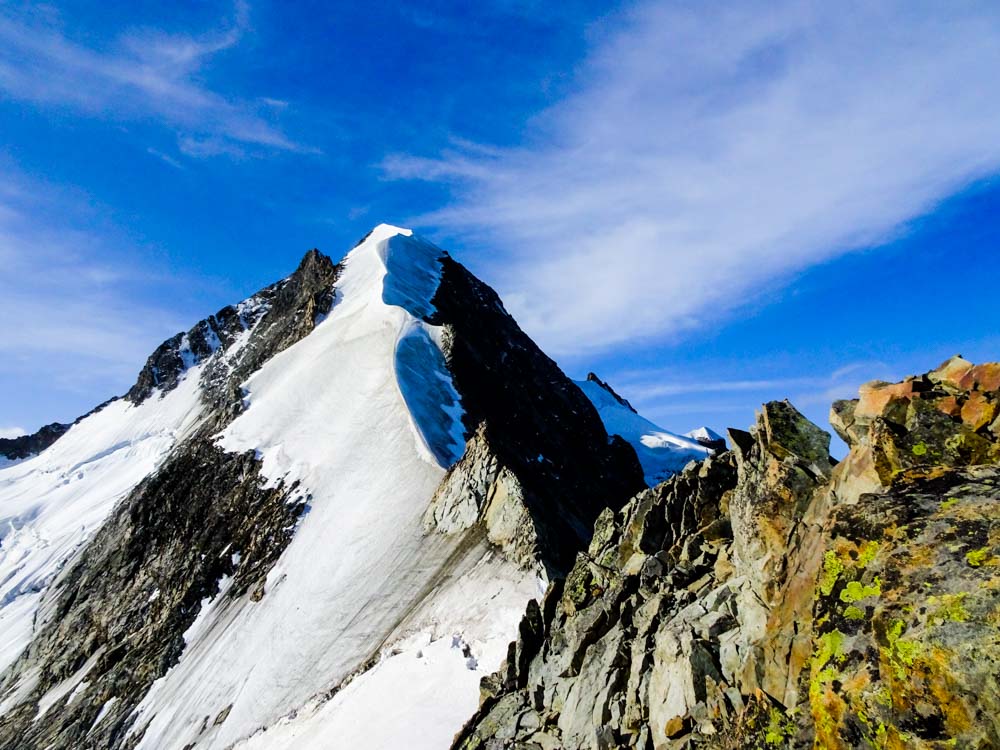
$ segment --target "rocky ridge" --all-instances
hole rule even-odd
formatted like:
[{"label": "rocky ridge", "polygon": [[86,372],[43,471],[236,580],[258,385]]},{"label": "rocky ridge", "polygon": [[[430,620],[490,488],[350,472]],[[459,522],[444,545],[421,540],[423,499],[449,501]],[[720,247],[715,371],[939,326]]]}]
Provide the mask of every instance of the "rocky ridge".
[{"label": "rocky ridge", "polygon": [[482,522],[489,539],[505,549],[521,564],[531,565],[540,560],[551,576],[563,576],[572,564],[576,552],[589,541],[594,521],[611,499],[615,508],[643,486],[642,471],[632,448],[618,436],[609,438],[602,422],[585,396],[515,323],[494,291],[452,258],[444,256],[441,283],[433,301],[437,312],[429,320],[446,328],[445,358],[462,400],[466,434],[471,436],[462,459],[449,470],[425,515],[427,528],[453,533]]},{"label": "rocky ridge", "polygon": [[765,404],[750,432],[730,430],[731,451],[688,466],[681,474],[637,496],[618,512],[606,511],[599,517],[589,549],[579,555],[566,580],[553,582],[541,603],[531,602],[502,670],[483,681],[481,708],[456,738],[454,747],[466,750],[586,748],[991,748],[1000,746],[998,671],[1000,667],[1000,486],[1000,366],[953,358],[930,373],[894,384],[877,382],[862,386],[860,399],[835,403],[830,419],[851,450],[841,463],[829,459],[829,436],[783,401]]},{"label": "rocky ridge", "polygon": [[71,425],[63,423],[54,422],[43,426],[34,433],[11,438],[0,438],[0,456],[12,460],[20,460],[39,453],[50,446],[64,434]]},{"label": "rocky ridge", "polygon": [[[152,474],[124,498],[105,525],[56,580],[36,618],[30,646],[0,678],[0,690],[5,696],[0,724],[0,748],[47,747],[100,748],[123,746],[130,713],[155,679],[163,675],[184,649],[183,633],[194,623],[203,601],[217,594],[222,576],[236,576],[230,595],[260,596],[263,579],[287,543],[308,497],[281,483],[269,488],[260,475],[260,461],[252,454],[225,454],[210,437],[242,411],[241,382],[260,364],[308,334],[329,308],[339,268],[326,256],[311,250],[290,276],[196,324],[189,332],[171,337],[152,354],[124,399],[137,405],[172,392],[191,369],[204,364],[199,374],[204,413],[193,434]],[[83,698],[71,701],[59,685],[86,686]],[[233,558],[228,550],[240,550],[241,559]],[[42,701],[55,695],[54,706]]]}]

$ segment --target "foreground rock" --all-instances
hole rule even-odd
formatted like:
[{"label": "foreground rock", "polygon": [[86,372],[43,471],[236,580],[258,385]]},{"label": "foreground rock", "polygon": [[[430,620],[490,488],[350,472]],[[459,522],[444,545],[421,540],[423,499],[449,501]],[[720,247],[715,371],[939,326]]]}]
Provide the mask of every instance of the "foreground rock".
[{"label": "foreground rock", "polygon": [[895,384],[873,383],[862,387],[860,399],[835,403],[830,419],[851,450],[836,466],[828,454],[829,438],[785,401],[765,404],[751,432],[730,431],[732,451],[689,466],[681,475],[637,496],[619,512],[600,516],[589,551],[580,555],[565,582],[552,584],[541,604],[530,605],[502,671],[483,681],[481,709],[455,739],[456,748],[750,748],[754,747],[985,748],[1000,747],[1000,637],[1000,466],[1000,423],[997,418],[1000,364],[977,366],[955,357],[931,373]]}]

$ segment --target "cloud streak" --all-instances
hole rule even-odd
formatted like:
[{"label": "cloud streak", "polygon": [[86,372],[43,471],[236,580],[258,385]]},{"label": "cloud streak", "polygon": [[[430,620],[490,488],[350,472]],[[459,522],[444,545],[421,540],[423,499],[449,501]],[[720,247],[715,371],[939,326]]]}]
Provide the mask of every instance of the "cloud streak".
[{"label": "cloud streak", "polygon": [[137,268],[127,257],[133,246],[116,247],[111,233],[87,227],[95,210],[90,199],[26,177],[7,167],[0,169],[0,262],[5,270],[0,276],[0,297],[4,302],[4,331],[0,339],[0,380],[43,376],[55,391],[80,392],[96,388],[121,387],[131,380],[154,345],[183,326],[175,312],[151,304],[147,300],[149,289],[167,285],[165,281]]},{"label": "cloud streak", "polygon": [[[201,35],[169,35],[152,29],[127,31],[105,50],[73,41],[46,14],[17,16],[0,10],[0,92],[7,97],[53,108],[69,108],[84,115],[120,121],[154,120],[176,131],[183,151],[192,157],[244,151],[246,147],[297,152],[316,151],[287,137],[267,116],[274,109],[265,99],[256,104],[236,99],[213,90],[200,79],[206,64],[213,56],[235,47],[249,27],[249,8],[242,0],[235,5],[233,20],[218,30]],[[183,144],[202,144],[186,148]]]},{"label": "cloud streak", "polygon": [[863,2],[656,3],[640,4],[591,50],[577,76],[575,93],[529,122],[523,146],[509,149],[476,148],[459,142],[439,155],[392,154],[382,165],[388,178],[429,180],[450,184],[455,199],[443,209],[415,219],[453,237],[501,251],[488,271],[524,327],[555,354],[591,354],[625,343],[684,335],[720,318],[754,296],[810,266],[885,241],[948,196],[1000,169],[1000,97],[995,97],[995,71],[1000,69],[1000,8],[993,3]]}]

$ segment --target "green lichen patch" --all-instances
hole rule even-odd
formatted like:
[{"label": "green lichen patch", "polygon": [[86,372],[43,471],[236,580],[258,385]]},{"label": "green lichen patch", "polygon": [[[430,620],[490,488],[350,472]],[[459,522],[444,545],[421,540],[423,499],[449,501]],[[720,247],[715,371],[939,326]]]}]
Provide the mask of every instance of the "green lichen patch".
[{"label": "green lichen patch", "polygon": [[817,641],[817,649],[813,659],[813,663],[816,668],[821,669],[832,660],[836,663],[842,663],[846,657],[843,652],[843,647],[845,640],[845,635],[836,629],[820,635]]},{"label": "green lichen patch", "polygon": [[767,745],[779,747],[786,747],[790,738],[795,734],[797,728],[793,717],[787,716],[780,710],[776,707],[772,707],[769,712],[768,717],[768,723],[765,733],[764,740]]},{"label": "green lichen patch", "polygon": [[862,543],[859,552],[859,556],[857,562],[857,566],[862,569],[868,566],[877,554],[881,546],[880,542],[876,541],[867,541]]},{"label": "green lichen patch", "polygon": [[849,620],[856,621],[865,620],[865,612],[857,606],[851,605],[844,610],[843,615]]},{"label": "green lichen patch", "polygon": [[869,597],[877,597],[881,595],[881,580],[876,576],[872,584],[868,585],[864,585],[859,581],[850,581],[840,593],[839,597],[842,602],[850,604]]},{"label": "green lichen patch", "polygon": [[961,592],[956,594],[947,594],[929,597],[928,604],[931,610],[927,620],[932,624],[939,624],[945,622],[966,622],[969,618],[969,614],[965,608],[964,602],[969,593]]},{"label": "green lichen patch", "polygon": [[965,556],[966,562],[973,567],[980,567],[991,562],[992,552],[989,546],[967,552]]},{"label": "green lichen patch", "polygon": [[906,679],[908,669],[913,667],[915,659],[921,651],[921,645],[915,640],[902,639],[902,635],[906,628],[905,623],[901,620],[895,620],[890,626],[886,633],[888,645],[888,658],[896,678],[901,681]]},{"label": "green lichen patch", "polygon": [[824,558],[823,572],[820,582],[820,590],[825,597],[830,595],[839,577],[844,572],[844,566],[836,552],[830,550],[825,553]]}]

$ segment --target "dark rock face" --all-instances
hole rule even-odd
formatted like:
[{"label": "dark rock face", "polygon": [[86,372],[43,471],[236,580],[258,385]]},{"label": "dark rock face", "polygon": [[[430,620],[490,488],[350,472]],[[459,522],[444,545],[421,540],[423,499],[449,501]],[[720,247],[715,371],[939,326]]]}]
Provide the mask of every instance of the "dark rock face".
[{"label": "dark rock face", "polygon": [[553,575],[566,573],[576,552],[587,544],[596,517],[607,505],[617,508],[644,485],[641,468],[632,448],[620,438],[609,439],[596,410],[575,384],[524,334],[504,308],[497,294],[450,257],[444,256],[442,282],[433,301],[437,312],[430,322],[447,327],[447,364],[461,397],[467,435],[476,435],[480,445],[467,450],[467,456],[451,472],[466,477],[471,463],[492,464],[477,509],[486,512],[485,496],[500,477],[510,477],[530,518],[539,553]]},{"label": "dark rock face", "polygon": [[205,360],[218,350],[228,351],[246,330],[254,328],[254,335],[239,352],[236,360],[229,359],[204,372],[203,381],[209,402],[229,419],[240,411],[241,401],[238,385],[271,357],[307,335],[330,309],[335,299],[334,286],[342,268],[316,249],[307,253],[294,273],[286,279],[267,287],[237,306],[228,306],[197,324],[186,333],[179,333],[161,344],[151,356],[125,398],[138,405],[158,389],[164,393],[174,388],[185,370]]},{"label": "dark rock face", "polygon": [[[129,495],[71,568],[57,580],[49,605],[38,614],[37,633],[29,648],[0,679],[0,690],[5,692],[38,670],[37,682],[15,707],[0,718],[0,748],[123,748],[132,710],[139,703],[151,684],[177,662],[185,646],[182,636],[198,614],[203,599],[215,596],[223,575],[233,578],[227,596],[235,598],[251,591],[251,598],[262,598],[265,576],[290,539],[294,523],[309,501],[292,487],[266,487],[253,454],[227,454],[206,440],[194,440]],[[59,700],[36,722],[37,701],[50,689],[84,669],[88,687],[79,700]],[[91,729],[100,710],[112,696],[117,699],[97,726]]]},{"label": "dark rock face", "polygon": [[14,438],[0,438],[0,456],[13,460],[23,459],[39,453],[49,447],[70,428],[71,424],[52,423],[42,427],[36,432],[30,435],[24,435]]},{"label": "dark rock face", "polygon": [[531,606],[504,667],[482,683],[482,707],[456,739],[455,748],[881,748],[1000,747],[998,670],[1000,610],[1000,477],[996,407],[1000,393],[1000,366],[952,360],[923,377],[863,387],[860,401],[836,403],[831,420],[852,447],[847,459],[834,467],[828,455],[829,438],[784,401],[766,404],[751,432],[730,431],[734,451],[715,457],[634,498],[619,512],[600,515],[588,553],[580,555],[565,582],[552,585],[541,605]]}]

